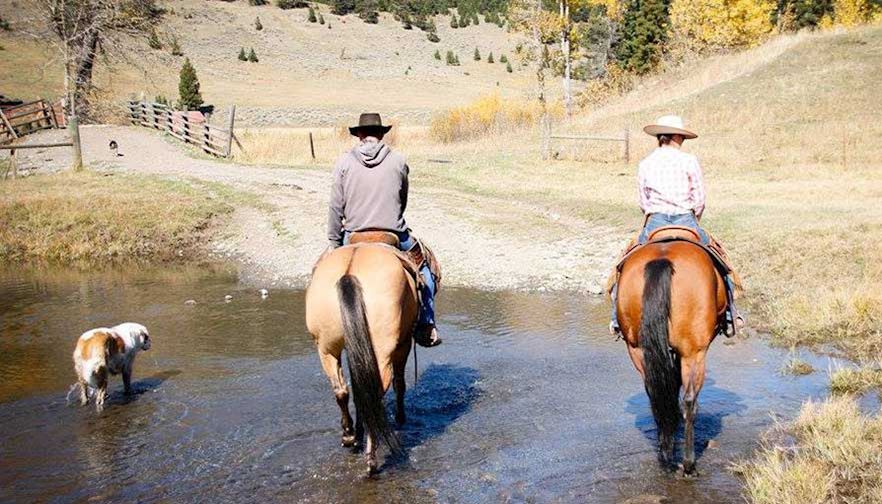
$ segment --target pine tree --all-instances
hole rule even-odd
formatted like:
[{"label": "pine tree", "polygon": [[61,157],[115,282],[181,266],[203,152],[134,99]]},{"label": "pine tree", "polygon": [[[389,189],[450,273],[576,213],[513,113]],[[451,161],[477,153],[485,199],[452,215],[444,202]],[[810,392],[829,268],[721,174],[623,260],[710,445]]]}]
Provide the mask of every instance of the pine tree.
[{"label": "pine tree", "polygon": [[451,14],[450,26],[455,29],[459,27],[458,22],[455,14]]},{"label": "pine tree", "polygon": [[460,66],[460,61],[457,54],[456,56],[455,54],[454,58],[455,66]]},{"label": "pine tree", "polygon": [[456,64],[456,58],[452,50],[448,50],[447,53],[446,58],[446,62],[448,66],[455,66]]},{"label": "pine tree", "polygon": [[480,24],[479,19],[477,12],[473,12],[472,17],[472,25],[473,23],[476,27],[477,26]]},{"label": "pine tree", "polygon": [[508,63],[508,60],[506,55],[504,54],[500,56],[499,62],[502,63]]},{"label": "pine tree", "polygon": [[262,6],[268,4],[267,0],[248,0],[249,5],[254,6]]},{"label": "pine tree", "polygon": [[246,61],[249,59],[248,58],[244,50],[244,47],[241,47],[238,56],[238,60],[242,61]]},{"label": "pine tree", "polygon": [[260,20],[259,16],[257,17],[256,17],[254,26],[257,31],[261,31],[263,28],[263,26]]},{"label": "pine tree", "polygon": [[434,57],[435,59],[440,61],[442,59],[441,56],[440,51],[436,49],[435,54],[434,52]]},{"label": "pine tree", "polygon": [[433,31],[428,33],[427,38],[430,42],[436,43],[440,42],[440,38],[438,36],[436,32]]},{"label": "pine tree", "polygon": [[150,34],[148,41],[149,47],[155,50],[158,50],[162,49],[162,44],[155,30],[153,30]]},{"label": "pine tree", "polygon": [[474,53],[474,60],[477,61],[481,61],[481,56],[477,47],[476,46]]},{"label": "pine tree", "polygon": [[182,56],[183,52],[178,43],[177,38],[173,38],[172,40],[170,50],[171,48],[171,54],[174,56]]},{"label": "pine tree", "polygon": [[670,0],[628,0],[626,9],[623,16],[621,32],[621,38],[616,51],[619,62],[626,70],[641,74],[649,72],[656,67],[663,51],[667,38]]},{"label": "pine tree", "polygon": [[311,5],[308,10],[308,21],[311,23],[317,23],[318,20],[314,9]]},{"label": "pine tree", "polygon": [[462,14],[459,20],[459,27],[461,28],[468,27],[470,22],[469,16],[465,14]]},{"label": "pine tree", "polygon": [[403,16],[402,17],[402,23],[403,29],[408,30],[412,30],[413,27],[410,18],[409,14],[405,12]]},{"label": "pine tree", "polygon": [[324,25],[325,24],[325,20],[322,14],[320,13],[318,17],[318,20],[320,25]]},{"label": "pine tree", "polygon": [[490,52],[487,58],[487,63],[493,64],[495,62],[494,59],[493,54],[494,53]]},{"label": "pine tree", "polygon": [[184,110],[196,110],[204,103],[200,92],[200,84],[195,69],[187,57],[180,71],[179,82],[179,107]]},{"label": "pine tree", "polygon": [[248,61],[251,62],[255,63],[259,62],[259,60],[253,48],[251,48],[249,53],[248,56]]},{"label": "pine tree", "polygon": [[818,27],[824,17],[833,14],[835,0],[778,0],[776,9],[773,21],[777,24],[784,30],[791,30],[795,31],[805,28],[814,28]]},{"label": "pine tree", "polygon": [[510,62],[506,62],[506,70],[508,73],[512,73],[513,71],[513,69]]}]

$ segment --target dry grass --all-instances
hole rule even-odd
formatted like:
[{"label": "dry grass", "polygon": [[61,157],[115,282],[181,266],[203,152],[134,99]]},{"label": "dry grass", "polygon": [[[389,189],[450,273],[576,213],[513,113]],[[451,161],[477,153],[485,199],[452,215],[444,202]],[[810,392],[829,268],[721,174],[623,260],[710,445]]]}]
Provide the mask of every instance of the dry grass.
[{"label": "dry grass", "polygon": [[205,238],[205,231],[214,216],[230,211],[231,207],[219,198],[208,198],[204,191],[184,183],[134,176],[106,176],[86,172],[77,174],[38,176],[0,183],[0,221],[5,223],[0,229],[0,260],[22,262],[44,261],[60,263],[103,264],[132,261],[169,261],[192,258]]},{"label": "dry grass", "polygon": [[[493,134],[497,135],[515,130],[534,126],[541,115],[541,104],[537,101],[528,101],[512,99],[504,99],[496,92],[481,97],[467,105],[448,109],[435,115],[430,123],[429,132],[432,139],[443,143],[447,143],[487,136]],[[562,116],[563,110],[560,104],[549,105],[550,114],[555,121]]]},{"label": "dry grass", "polygon": [[780,370],[780,374],[794,376],[803,376],[808,375],[814,372],[814,368],[807,362],[795,356],[787,360],[782,366]]},{"label": "dry grass", "polygon": [[831,398],[820,403],[810,402],[804,404],[799,416],[791,426],[782,429],[779,433],[792,437],[792,445],[768,443],[761,448],[753,460],[736,465],[735,470],[744,477],[747,501],[757,504],[791,504],[836,503],[866,504],[882,502],[882,416],[871,417],[862,414],[853,397]]},{"label": "dry grass", "polygon": [[860,368],[846,368],[835,370],[830,377],[830,390],[835,394],[860,394],[873,389],[882,389],[882,370],[878,367],[865,366]]}]

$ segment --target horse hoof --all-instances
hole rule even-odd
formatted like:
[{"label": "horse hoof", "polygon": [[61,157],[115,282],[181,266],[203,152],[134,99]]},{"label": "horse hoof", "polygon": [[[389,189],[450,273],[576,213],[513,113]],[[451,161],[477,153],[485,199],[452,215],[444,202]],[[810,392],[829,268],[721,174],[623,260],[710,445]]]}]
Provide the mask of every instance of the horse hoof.
[{"label": "horse hoof", "polygon": [[696,471],[696,467],[694,462],[684,462],[682,465],[683,475],[686,477],[694,477],[698,476],[698,472]]},{"label": "horse hoof", "polygon": [[368,466],[367,473],[367,477],[371,477],[376,476],[379,472],[377,467],[376,464],[369,464]]},{"label": "horse hoof", "polygon": [[356,443],[356,436],[354,435],[343,435],[342,438],[341,443],[342,447],[348,448],[352,448],[355,447]]}]

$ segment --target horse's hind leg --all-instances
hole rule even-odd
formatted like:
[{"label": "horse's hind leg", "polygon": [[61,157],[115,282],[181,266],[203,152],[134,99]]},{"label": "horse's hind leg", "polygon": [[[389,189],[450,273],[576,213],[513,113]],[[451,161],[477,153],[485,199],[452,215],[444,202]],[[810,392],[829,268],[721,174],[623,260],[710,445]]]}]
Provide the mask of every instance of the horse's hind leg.
[{"label": "horse's hind leg", "polygon": [[393,354],[393,386],[396,396],[396,423],[400,426],[404,425],[406,421],[405,404],[406,383],[405,376],[406,364],[410,349],[410,340],[404,345]]},{"label": "horse's hind leg", "polygon": [[681,362],[681,370],[684,389],[684,395],[683,400],[684,404],[685,434],[683,453],[683,470],[686,475],[691,475],[695,473],[694,425],[698,407],[698,395],[703,384],[705,372],[705,353],[703,351],[692,357]]},{"label": "horse's hind leg", "polygon": [[329,379],[333,389],[337,403],[341,411],[341,417],[342,437],[341,444],[345,447],[354,447],[356,440],[355,432],[353,429],[353,422],[349,410],[349,392],[345,382],[339,357],[325,352],[320,349],[319,354],[322,366],[325,373]]}]

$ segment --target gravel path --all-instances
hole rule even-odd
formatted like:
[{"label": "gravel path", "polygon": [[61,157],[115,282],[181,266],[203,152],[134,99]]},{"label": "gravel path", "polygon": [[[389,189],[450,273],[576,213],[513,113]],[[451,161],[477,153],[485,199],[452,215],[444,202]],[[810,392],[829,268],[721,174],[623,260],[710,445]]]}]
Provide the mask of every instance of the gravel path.
[{"label": "gravel path", "polygon": [[[243,165],[203,157],[144,127],[90,126],[82,128],[83,153],[86,164],[95,169],[159,175],[189,181],[223,197],[230,195],[223,185],[250,196],[237,199],[236,210],[209,246],[215,256],[238,262],[243,280],[256,285],[304,287],[314,262],[325,247],[326,208],[331,171]],[[599,294],[605,277],[625,238],[620,232],[561,217],[545,207],[446,190],[430,190],[412,185],[408,211],[408,223],[436,252],[442,264],[445,285],[491,289],[570,290]],[[69,165],[67,149],[25,151],[19,163],[26,173],[29,166],[42,169]],[[64,133],[53,131],[31,136],[28,142],[45,142]],[[115,158],[107,147],[111,138],[118,142],[121,156]],[[567,232],[546,232],[546,228],[563,229]],[[556,238],[568,235],[579,239]]]}]

